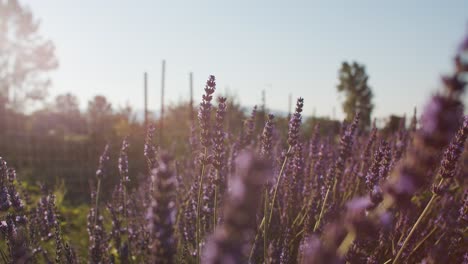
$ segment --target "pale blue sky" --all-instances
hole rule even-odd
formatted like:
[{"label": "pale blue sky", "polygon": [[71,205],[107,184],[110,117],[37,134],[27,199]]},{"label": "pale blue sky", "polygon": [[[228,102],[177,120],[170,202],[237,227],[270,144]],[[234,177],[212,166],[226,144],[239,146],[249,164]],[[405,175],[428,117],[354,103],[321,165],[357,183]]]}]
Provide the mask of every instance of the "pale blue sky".
[{"label": "pale blue sky", "polygon": [[23,0],[41,21],[41,32],[55,42],[61,67],[51,75],[54,83],[50,91],[52,95],[70,91],[78,95],[83,106],[94,94],[102,94],[109,98],[115,107],[127,103],[140,110],[143,105],[142,78],[144,70],[149,72],[150,108],[159,109],[161,59],[166,59],[166,95],[169,102],[188,100],[188,72],[194,71],[195,99],[197,103],[203,90],[203,84],[210,73],[216,75],[219,90],[224,91],[227,87],[236,93],[245,106],[260,103],[262,89],[266,89],[267,103],[270,108],[286,111],[288,93],[305,98],[305,113],[310,115],[315,107],[317,115],[331,115],[334,106],[338,117],[342,117],[341,104],[336,89],[338,68],[343,60],[356,60],[366,65],[375,97],[375,115],[379,117],[394,113],[398,114],[411,113],[414,106],[421,107],[426,100],[440,85],[439,75],[452,69],[451,59],[468,26],[468,1],[233,1],[151,1],[83,0],[79,1],[53,0]]}]

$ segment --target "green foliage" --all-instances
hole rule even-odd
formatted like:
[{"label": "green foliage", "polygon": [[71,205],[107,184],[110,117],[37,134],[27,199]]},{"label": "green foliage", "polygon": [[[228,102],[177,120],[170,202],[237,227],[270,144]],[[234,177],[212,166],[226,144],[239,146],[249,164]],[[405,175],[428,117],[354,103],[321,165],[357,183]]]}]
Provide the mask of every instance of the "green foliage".
[{"label": "green foliage", "polygon": [[[66,191],[63,195],[64,203],[76,205],[89,203],[89,187],[95,173],[100,154],[105,144],[110,143],[110,154],[112,163],[117,164],[121,140],[126,137],[130,143],[128,153],[130,162],[129,171],[133,179],[130,185],[135,187],[136,182],[147,174],[143,153],[143,148],[146,129],[142,123],[136,119],[134,110],[128,106],[115,110],[104,96],[95,96],[88,104],[88,108],[85,113],[81,112],[78,107],[78,101],[75,95],[69,93],[56,96],[53,105],[36,111],[28,115],[9,109],[4,113],[3,129],[0,130],[0,148],[3,156],[7,157],[11,166],[16,168],[22,180],[34,185],[43,184],[51,189],[57,186],[63,186]],[[157,145],[170,149],[174,156],[182,156],[188,151],[190,146],[187,140],[191,134],[191,127],[194,126],[194,136],[198,138],[198,121],[196,116],[190,118],[190,104],[182,103],[169,106],[164,117],[164,129],[163,138],[159,138],[159,130],[156,131],[156,141]],[[243,109],[236,100],[227,100],[228,110],[226,117],[225,124],[231,133],[229,139],[235,141],[243,128],[243,123],[250,109]],[[102,181],[103,189],[110,189],[118,180],[118,172],[116,166],[112,166],[109,176]],[[264,113],[259,111],[256,126],[256,134],[263,129],[263,122],[259,121]],[[105,200],[110,197],[110,192],[104,192],[101,197]],[[155,124],[159,129],[159,120],[150,119],[149,122]],[[287,119],[282,122],[287,128]],[[194,107],[195,114],[198,109]]]},{"label": "green foliage", "polygon": [[341,125],[340,121],[330,119],[325,117],[310,117],[305,120],[304,123],[305,138],[309,139],[310,138],[315,127],[317,125],[319,126],[319,130],[318,132],[320,136],[327,136],[338,135],[340,131]]},{"label": "green foliage", "polygon": [[405,125],[406,118],[394,115],[390,115],[390,116],[385,125],[383,129],[383,133],[387,134],[391,134],[397,131],[402,127],[406,126]]},{"label": "green foliage", "polygon": [[98,95],[88,102],[87,114],[88,126],[90,134],[98,140],[109,139],[107,136],[111,133],[112,125],[112,116],[113,112],[112,105],[107,101],[106,97]]},{"label": "green foliage", "polygon": [[87,217],[89,209],[89,205],[83,204],[77,206],[68,204],[63,204],[57,208],[59,208],[59,213],[62,218],[62,222],[60,223],[63,234],[65,240],[71,242],[71,246],[80,251],[77,251],[77,255],[84,259],[86,259],[88,252],[88,235],[85,228],[83,228],[87,223]]},{"label": "green foliage", "polygon": [[5,1],[0,1],[0,96],[0,105],[3,109],[5,105],[21,111],[27,102],[43,99],[46,95],[46,89],[49,85],[50,81],[45,73],[54,69],[59,65],[55,56],[55,48],[52,42],[42,37],[39,33],[39,23],[33,16],[30,10],[20,4],[18,0],[9,0]]},{"label": "green foliage", "polygon": [[366,72],[365,66],[353,61],[352,65],[347,62],[343,62],[341,69],[339,71],[339,83],[337,87],[338,92],[344,93],[346,98],[343,103],[343,110],[346,115],[346,119],[349,121],[353,120],[354,116],[359,111],[361,115],[361,128],[366,128],[370,127],[371,121],[371,114],[374,106],[372,103],[373,94],[370,87],[368,85],[368,81],[369,77]]}]

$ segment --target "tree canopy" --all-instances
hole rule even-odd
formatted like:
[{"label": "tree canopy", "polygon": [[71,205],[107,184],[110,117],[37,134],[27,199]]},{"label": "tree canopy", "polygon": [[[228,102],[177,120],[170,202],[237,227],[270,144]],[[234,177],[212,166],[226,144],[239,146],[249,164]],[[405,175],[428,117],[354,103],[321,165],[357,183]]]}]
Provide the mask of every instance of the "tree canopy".
[{"label": "tree canopy", "polygon": [[350,64],[344,61],[339,71],[339,83],[337,87],[338,92],[345,94],[345,99],[343,103],[343,110],[346,115],[346,119],[349,121],[353,120],[356,113],[359,112],[361,116],[361,120],[360,124],[364,127],[370,127],[371,121],[371,114],[374,107],[372,102],[373,94],[368,82],[369,77],[366,72],[365,66],[356,62]]},{"label": "tree canopy", "polygon": [[47,94],[47,89],[50,84],[50,80],[47,75],[48,72],[58,67],[58,62],[55,55],[55,49],[54,45],[51,41],[44,38],[39,32],[40,23],[33,16],[32,12],[27,8],[23,6],[16,0],[0,0],[0,95],[2,107],[6,105],[17,110],[23,109],[27,101],[32,101],[42,100]]}]

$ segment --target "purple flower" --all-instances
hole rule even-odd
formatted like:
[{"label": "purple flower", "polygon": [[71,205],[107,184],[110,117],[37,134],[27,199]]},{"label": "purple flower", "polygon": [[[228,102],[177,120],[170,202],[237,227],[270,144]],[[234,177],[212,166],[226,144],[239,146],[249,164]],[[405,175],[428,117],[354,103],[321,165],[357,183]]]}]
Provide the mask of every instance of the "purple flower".
[{"label": "purple flower", "polygon": [[151,170],[155,168],[156,165],[157,167],[156,158],[156,148],[153,142],[154,140],[155,132],[156,128],[152,123],[148,128],[145,140],[144,149],[144,155],[146,158],[148,166],[148,169],[151,173]]},{"label": "purple flower", "polygon": [[240,136],[242,136],[241,141],[241,145],[244,147],[252,144],[252,142],[254,138],[255,126],[255,122],[257,114],[257,106],[255,105],[252,110],[251,113],[250,117],[244,122],[244,133]]},{"label": "purple flower", "polygon": [[206,83],[205,89],[205,93],[202,97],[202,101],[199,108],[198,117],[200,125],[200,137],[201,145],[206,148],[211,145],[211,133],[210,126],[211,110],[212,106],[211,102],[213,97],[213,93],[214,93],[216,89],[216,85],[215,78],[212,74],[210,76]]},{"label": "purple flower", "polygon": [[245,259],[243,252],[243,245],[250,232],[255,226],[255,215],[258,203],[261,197],[261,189],[268,177],[270,164],[263,160],[259,159],[251,152],[243,152],[238,156],[236,164],[237,166],[236,172],[237,176],[232,179],[229,196],[224,209],[224,223],[217,230],[206,246],[204,263],[212,264],[213,263],[243,263]]},{"label": "purple flower", "polygon": [[127,184],[130,182],[129,175],[128,155],[128,151],[129,145],[127,138],[125,138],[122,143],[122,145],[118,161],[118,167],[121,178],[123,184]]},{"label": "purple flower", "polygon": [[291,146],[295,146],[298,142],[299,137],[300,127],[302,121],[302,117],[301,114],[303,110],[303,105],[304,99],[302,98],[298,98],[297,100],[295,112],[292,116],[289,122],[288,139],[288,144]]},{"label": "purple flower", "polygon": [[466,139],[468,135],[468,116],[465,116],[463,124],[452,141],[449,146],[444,153],[440,168],[439,169],[439,173],[442,178],[453,178],[455,174],[456,165],[463,151]]},{"label": "purple flower", "polygon": [[173,263],[176,251],[176,239],[174,235],[175,219],[177,214],[176,207],[176,178],[171,169],[170,168],[171,157],[166,154],[162,154],[159,159],[158,168],[152,171],[155,179],[155,188],[152,203],[149,209],[148,219],[149,221],[149,229],[153,237],[153,247],[152,245],[154,261],[160,261],[163,263]]},{"label": "purple flower", "polygon": [[96,176],[98,180],[102,180],[106,175],[107,173],[108,163],[110,159],[109,154],[109,146],[107,143],[104,149],[104,150],[99,159],[99,164],[98,168],[96,172]]},{"label": "purple flower", "polygon": [[216,112],[216,116],[215,123],[213,139],[213,146],[214,151],[213,160],[213,166],[219,171],[224,169],[225,164],[225,147],[224,143],[225,137],[225,133],[223,127],[224,120],[226,112],[226,97],[218,97],[218,108]]},{"label": "purple flower", "polygon": [[274,119],[274,115],[270,114],[269,113],[267,122],[265,124],[262,135],[261,142],[261,155],[265,158],[269,159],[273,158],[271,156],[273,147],[272,143],[273,139]]}]

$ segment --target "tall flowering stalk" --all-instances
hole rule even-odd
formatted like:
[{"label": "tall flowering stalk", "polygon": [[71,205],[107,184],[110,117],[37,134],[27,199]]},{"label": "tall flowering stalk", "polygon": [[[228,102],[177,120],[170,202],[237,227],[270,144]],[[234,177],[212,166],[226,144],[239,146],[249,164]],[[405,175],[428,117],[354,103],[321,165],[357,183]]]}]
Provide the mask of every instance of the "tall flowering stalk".
[{"label": "tall flowering stalk", "polygon": [[244,244],[247,238],[251,237],[255,227],[255,216],[261,196],[261,191],[262,187],[270,173],[270,164],[264,160],[257,158],[252,152],[243,152],[238,156],[237,161],[236,177],[232,179],[230,191],[227,202],[224,207],[224,222],[216,231],[206,247],[204,263],[212,264],[233,263],[246,263],[246,256],[243,254],[244,250]]},{"label": "tall flowering stalk", "polygon": [[170,162],[172,158],[166,154],[162,154],[159,159],[158,168],[153,170],[155,181],[155,189],[149,217],[149,230],[151,231],[154,240],[152,246],[153,256],[155,263],[174,263],[176,250],[175,225],[175,219],[177,214],[176,207],[176,178],[173,172],[170,168]]},{"label": "tall flowering stalk", "polygon": [[315,232],[319,227],[324,214],[329,196],[332,190],[335,202],[338,196],[337,189],[341,180],[342,176],[344,172],[345,164],[350,154],[354,140],[354,134],[358,124],[360,117],[359,113],[357,113],[354,118],[353,122],[346,128],[341,137],[340,142],[339,149],[339,153],[336,161],[328,171],[327,174],[327,178],[325,182],[327,189],[322,204],[319,216],[314,226],[313,232]]},{"label": "tall flowering stalk", "polygon": [[122,142],[122,145],[120,151],[118,162],[118,166],[120,177],[119,191],[123,192],[122,193],[121,198],[122,204],[123,216],[128,228],[128,207],[127,209],[128,201],[128,192],[130,182],[129,169],[128,152],[130,144],[126,136]]},{"label": "tall flowering stalk", "polygon": [[215,121],[214,133],[213,138],[213,167],[216,169],[214,181],[214,193],[213,224],[213,228],[215,228],[217,224],[218,217],[217,213],[218,201],[218,194],[220,188],[223,193],[225,188],[223,187],[225,183],[225,177],[224,173],[226,168],[225,160],[226,162],[225,145],[224,141],[225,139],[225,133],[223,127],[226,111],[226,97],[218,97],[218,108],[216,112]]},{"label": "tall flowering stalk", "polygon": [[462,126],[459,130],[447,149],[445,150],[440,167],[438,173],[442,179],[448,180],[454,178],[456,170],[456,165],[461,156],[464,149],[465,142],[467,138],[468,134],[468,116],[465,116]]},{"label": "tall flowering stalk", "polygon": [[[118,166],[120,177],[120,183],[118,187],[118,197],[122,204],[122,207],[119,206],[117,210],[116,210],[111,207],[109,207],[112,217],[113,227],[117,243],[117,249],[119,253],[120,262],[123,264],[128,262],[128,252],[127,248],[132,248],[126,244],[122,246],[120,242],[120,233],[125,232],[127,233],[129,229],[129,222],[128,217],[129,211],[127,207],[128,203],[128,191],[130,180],[129,174],[128,151],[130,145],[127,138],[124,138],[121,148],[118,161]],[[119,213],[122,213],[123,218],[126,228],[121,227],[122,224],[119,218]],[[128,243],[130,244],[132,240],[128,239]]]},{"label": "tall flowering stalk", "polygon": [[260,154],[266,159],[272,159],[273,143],[273,139],[274,119],[274,115],[270,113],[264,127],[261,139],[261,149]]},{"label": "tall flowering stalk", "polygon": [[383,195],[379,184],[378,184],[380,180],[384,179],[388,170],[389,163],[387,159],[388,159],[388,144],[386,141],[382,141],[379,146],[379,148],[375,151],[374,158],[373,162],[366,176],[366,182],[370,195],[370,199],[372,203],[369,209],[374,208],[383,200]]},{"label": "tall flowering stalk", "polygon": [[383,148],[384,155],[381,161],[381,165],[379,169],[379,179],[381,180],[385,180],[387,177],[391,168],[392,158],[392,153],[391,149],[387,143]]},{"label": "tall flowering stalk", "polygon": [[384,158],[386,148],[387,144],[384,140],[380,144],[379,148],[375,151],[374,155],[374,159],[369,171],[366,176],[366,184],[368,188],[372,190],[373,187],[378,184],[379,178],[379,174],[381,165]]},{"label": "tall flowering stalk", "polygon": [[8,246],[7,249],[9,252],[9,261],[4,263],[30,263],[33,257],[33,253],[27,245],[27,238],[24,232],[21,232],[19,223],[15,219],[14,215],[8,214],[5,221],[0,221],[0,229],[5,237],[5,244]]},{"label": "tall flowering stalk", "polygon": [[426,108],[422,120],[422,129],[418,131],[413,140],[413,144],[409,149],[406,157],[394,171],[385,187],[390,203],[399,206],[404,207],[408,205],[412,196],[419,190],[430,185],[431,178],[427,176],[430,171],[434,170],[436,160],[440,158],[441,150],[446,147],[458,126],[461,113],[461,104],[458,100],[438,95],[433,97],[431,101]]},{"label": "tall flowering stalk", "polygon": [[65,255],[66,263],[70,264],[74,264],[78,263],[78,262],[75,251],[74,250],[68,243],[65,243],[64,247],[65,251]]},{"label": "tall flowering stalk", "polygon": [[55,262],[58,263],[62,263],[63,247],[63,240],[59,221],[57,221],[54,228],[55,228],[54,237],[55,237],[56,253]]},{"label": "tall flowering stalk", "polygon": [[129,174],[128,153],[128,149],[130,145],[127,138],[125,138],[122,143],[122,144],[118,161],[118,167],[121,178],[121,182],[124,186],[128,185],[130,181]]},{"label": "tall flowering stalk", "polygon": [[200,261],[201,233],[201,210],[202,204],[203,182],[205,171],[205,167],[209,164],[208,153],[208,149],[211,145],[212,142],[210,125],[211,113],[212,106],[211,102],[213,98],[213,93],[215,92],[216,88],[215,76],[211,75],[210,76],[206,83],[205,89],[205,93],[202,97],[202,101],[200,104],[198,116],[200,127],[200,140],[201,144],[204,149],[204,152],[201,156],[201,168],[199,176],[199,180],[197,204],[196,236],[197,258],[198,262]]},{"label": "tall flowering stalk", "polygon": [[[260,156],[264,159],[269,161],[273,160],[272,154],[273,148],[273,141],[274,119],[274,115],[269,114],[262,133],[261,139]],[[267,237],[266,228],[263,228],[263,233],[258,232],[255,238],[249,257],[250,262],[255,253],[261,250],[259,244],[258,245],[260,235],[263,235],[263,258],[266,260],[268,238]],[[263,216],[264,220],[268,213],[269,196],[269,192],[271,183],[267,181],[264,187],[263,204]]]},{"label": "tall flowering stalk", "polygon": [[268,231],[268,226],[271,221],[275,205],[278,188],[280,184],[284,169],[291,151],[296,145],[298,143],[301,123],[302,123],[302,114],[304,102],[304,98],[298,98],[297,101],[295,111],[291,118],[289,122],[288,139],[288,143],[289,147],[284,158],[283,163],[279,172],[273,194],[273,196],[271,201],[270,210],[266,224],[266,228]]},{"label": "tall flowering stalk", "polygon": [[291,186],[287,186],[291,189],[290,202],[287,207],[289,207],[290,211],[289,214],[293,216],[298,214],[298,211],[300,207],[300,203],[302,202],[300,198],[303,193],[304,185],[304,163],[302,143],[295,144],[293,151],[293,155],[291,165],[292,165],[291,178]]},{"label": "tall flowering stalk", "polygon": [[120,188],[122,192],[122,203],[125,220],[127,217],[127,198],[128,186],[130,182],[129,174],[128,153],[128,149],[130,145],[127,139],[128,138],[125,138],[122,143],[122,145],[118,161],[118,166],[120,177]]},{"label": "tall flowering stalk", "polygon": [[441,177],[438,184],[434,184],[433,189],[433,193],[429,201],[413,226],[407,236],[395,257],[393,264],[398,263],[399,258],[403,252],[408,242],[419,225],[424,217],[429,211],[436,198],[444,192],[443,186],[454,177],[455,167],[459,158],[464,148],[464,145],[468,135],[468,116],[465,116],[464,121],[462,126],[459,130],[454,139],[444,153],[444,154],[438,174]]},{"label": "tall flowering stalk", "polygon": [[[89,227],[88,226],[89,240],[89,263],[96,264],[103,263],[107,263],[107,255],[108,251],[107,238],[104,228],[104,223],[103,225],[104,218],[100,215],[92,220],[88,219],[88,223]],[[94,220],[94,224],[89,223]],[[95,213],[96,217],[98,214],[96,211]],[[92,212],[89,216],[93,216]],[[95,209],[90,209],[93,210]]]},{"label": "tall flowering stalk", "polygon": [[313,181],[312,174],[314,174],[314,172],[313,168],[318,158],[319,145],[320,141],[320,134],[319,136],[320,126],[318,122],[316,125],[314,125],[313,131],[310,139],[308,145],[308,153],[306,159],[307,160],[305,170],[305,183],[304,192],[309,192]]},{"label": "tall flowering stalk", "polygon": [[157,152],[156,147],[153,142],[154,142],[155,132],[156,129],[154,124],[152,124],[147,128],[147,132],[145,140],[144,149],[144,155],[146,158],[148,166],[148,172],[151,172],[157,165],[156,158]]},{"label": "tall flowering stalk", "polygon": [[7,173],[8,169],[6,161],[4,160],[0,157],[0,211],[7,211],[10,207],[11,206],[10,195],[8,189],[8,178]]},{"label": "tall flowering stalk", "polygon": [[[28,244],[27,229],[27,225],[30,221],[29,217],[24,210],[25,208],[23,202],[15,188],[16,174],[15,170],[7,167],[7,162],[0,157],[0,186],[2,186],[1,193],[1,201],[0,216],[2,217],[0,220],[0,239],[5,247],[1,248],[7,250],[10,256],[2,256],[5,263],[30,263],[33,259],[33,253]],[[46,214],[44,214],[42,223],[48,225],[43,227],[49,231],[48,227],[49,225],[48,219]],[[2,250],[2,255],[6,255]]]},{"label": "tall flowering stalk", "polygon": [[112,225],[112,229],[110,233],[110,237],[114,240],[114,245],[117,250],[118,251],[121,262],[126,263],[126,259],[122,258],[124,254],[122,254],[122,235],[123,231],[122,222],[120,216],[121,211],[120,213],[119,207],[115,208],[116,207],[108,203],[107,208],[110,214]]},{"label": "tall flowering stalk", "polygon": [[337,187],[341,185],[341,181],[344,173],[346,162],[351,155],[352,147],[354,143],[354,136],[360,120],[360,113],[358,112],[355,116],[351,124],[347,127],[340,140],[339,153],[335,164],[332,169],[330,176],[332,176],[334,180],[333,192],[334,198],[338,197]]},{"label": "tall flowering stalk", "polygon": [[[302,122],[302,118],[303,104],[304,98],[298,98],[296,105],[295,113],[291,117],[289,124],[288,135],[288,142],[289,146],[284,156],[281,168],[279,172],[273,192],[272,200],[268,209],[265,203],[265,205],[263,218],[260,224],[259,229],[255,238],[254,245],[255,246],[261,231],[263,229],[264,245],[264,252],[266,255],[267,249],[267,241],[268,231],[273,216],[273,212],[275,208],[275,204],[279,186],[280,186],[280,181],[285,170],[286,165],[289,157],[291,155],[291,151],[298,142],[300,130],[300,126]],[[252,248],[251,253],[248,260],[250,260],[254,252],[254,248]],[[268,194],[265,195],[265,201],[269,200],[268,199]],[[267,135],[269,133],[267,130]]]},{"label": "tall flowering stalk", "polygon": [[97,218],[99,214],[98,208],[99,202],[100,190],[101,186],[101,182],[105,176],[106,176],[108,167],[108,163],[110,159],[109,154],[109,145],[106,145],[102,154],[99,160],[99,164],[98,168],[96,172],[97,184],[96,190],[95,205],[94,209],[95,211],[95,217],[94,222],[96,225]]},{"label": "tall flowering stalk", "polygon": [[249,117],[244,123],[244,130],[242,135],[241,136],[241,147],[244,148],[252,144],[254,138],[255,126],[257,114],[257,108],[256,104],[253,108]]},{"label": "tall flowering stalk", "polygon": [[[419,190],[427,186],[430,182],[431,178],[427,177],[428,173],[434,169],[435,160],[440,157],[441,151],[448,145],[458,126],[462,110],[463,105],[460,100],[460,96],[463,92],[467,84],[465,76],[468,72],[468,64],[466,60],[466,52],[468,52],[468,37],[461,46],[460,51],[455,60],[456,72],[451,76],[441,78],[446,88],[443,95],[434,95],[426,107],[421,120],[421,129],[415,133],[413,140],[413,145],[409,150],[405,159],[394,172],[385,187],[387,198],[384,202],[384,209],[390,208],[392,205],[403,206],[407,206],[411,197]],[[433,189],[435,191],[424,209],[414,224],[399,250],[393,260],[393,264],[397,264],[408,242],[435,200],[437,196],[436,194],[446,178],[442,177],[439,182]],[[466,133],[467,118],[465,117],[462,127],[455,138],[455,142],[461,139],[465,140],[467,136],[460,136]],[[452,163],[448,160],[445,165],[443,160],[442,166],[448,168],[438,172],[446,176],[450,174],[451,169],[446,165]],[[449,155],[446,154],[444,160],[447,160]],[[460,56],[465,56],[464,61]]]},{"label": "tall flowering stalk", "polygon": [[359,174],[358,182],[356,185],[356,189],[360,189],[361,181],[363,180],[365,181],[366,174],[368,170],[371,160],[372,149],[377,138],[377,129],[375,125],[375,120],[374,120],[372,129],[370,133],[369,138],[363,151],[361,157],[361,164]]},{"label": "tall flowering stalk", "polygon": [[[445,148],[456,131],[463,111],[463,105],[460,100],[460,96],[463,92],[467,83],[465,78],[468,71],[468,64],[466,61],[467,44],[463,44],[460,51],[455,60],[456,72],[451,76],[446,76],[441,79],[446,88],[443,94],[433,96],[423,112],[421,123],[421,129],[415,133],[413,140],[413,145],[409,150],[406,158],[395,171],[386,187],[386,190],[390,197],[389,204],[407,204],[412,195],[417,191],[430,183],[431,178],[427,176],[427,172],[433,170],[435,161],[441,155],[441,149]],[[465,60],[461,59],[464,54]]]},{"label": "tall flowering stalk", "polygon": [[8,185],[8,192],[10,199],[11,205],[17,213],[18,212],[22,212],[25,208],[23,200],[20,197],[19,193],[16,188],[15,184],[16,178],[16,172],[13,168],[9,168],[7,171]]},{"label": "tall flowering stalk", "polygon": [[300,128],[302,121],[302,114],[304,103],[304,99],[300,97],[297,100],[295,111],[289,122],[288,138],[288,142],[289,146],[294,147],[298,142],[299,138]]},{"label": "tall flowering stalk", "polygon": [[211,121],[210,123],[212,106],[211,100],[212,102],[214,91],[215,93],[216,87],[215,76],[211,75],[207,81],[204,89],[205,93],[202,97],[202,101],[200,104],[198,116],[200,128],[200,139],[201,145],[205,148],[210,147],[212,142],[212,137],[210,126],[211,128]]}]

